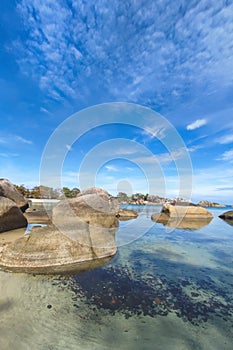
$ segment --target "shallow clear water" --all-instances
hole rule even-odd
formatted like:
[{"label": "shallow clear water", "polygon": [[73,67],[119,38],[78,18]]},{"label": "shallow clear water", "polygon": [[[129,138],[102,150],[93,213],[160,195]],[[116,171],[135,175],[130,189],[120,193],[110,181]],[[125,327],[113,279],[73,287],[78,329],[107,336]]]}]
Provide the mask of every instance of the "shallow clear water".
[{"label": "shallow clear water", "polygon": [[138,220],[122,221],[117,237],[119,247],[117,255],[103,267],[74,276],[33,276],[22,274],[11,274],[0,271],[0,350],[53,349],[98,350],[110,349],[186,349],[232,349],[233,332],[233,227],[217,217],[226,209],[211,209],[214,218],[209,225],[195,231],[167,228],[151,221],[150,217],[152,213],[161,209],[156,207],[137,207],[140,213]]}]

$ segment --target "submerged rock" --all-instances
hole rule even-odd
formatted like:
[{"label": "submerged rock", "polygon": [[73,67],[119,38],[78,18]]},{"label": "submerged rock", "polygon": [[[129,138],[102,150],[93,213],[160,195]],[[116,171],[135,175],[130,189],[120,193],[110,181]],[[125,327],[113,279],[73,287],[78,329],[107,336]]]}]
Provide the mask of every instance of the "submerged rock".
[{"label": "submerged rock", "polygon": [[0,233],[3,232],[8,231],[19,228],[26,227],[27,225],[27,221],[22,212],[17,205],[13,201],[9,199],[4,197],[0,197]]},{"label": "submerged rock", "polygon": [[28,207],[28,200],[24,198],[24,196],[20,193],[18,192],[14,186],[9,180],[5,179],[0,179],[0,196],[7,198],[11,200],[16,203],[17,206],[24,212]]}]

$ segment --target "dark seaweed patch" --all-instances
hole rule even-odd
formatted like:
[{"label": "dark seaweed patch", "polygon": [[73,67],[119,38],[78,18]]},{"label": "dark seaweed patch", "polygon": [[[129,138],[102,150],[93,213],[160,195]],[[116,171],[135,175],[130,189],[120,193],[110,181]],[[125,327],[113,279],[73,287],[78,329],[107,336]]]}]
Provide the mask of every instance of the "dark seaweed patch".
[{"label": "dark seaweed patch", "polygon": [[126,267],[106,267],[84,273],[70,278],[67,286],[72,289],[75,295],[74,301],[80,298],[94,309],[105,310],[114,315],[117,312],[124,314],[126,318],[137,315],[141,315],[153,317],[159,316],[164,316],[175,312],[176,316],[197,326],[206,321],[213,315],[220,317],[225,320],[229,320],[233,312],[233,304],[232,297],[223,290],[210,278],[195,280],[191,278],[180,278],[176,281],[169,279],[165,274],[153,275],[148,273],[145,277],[136,277],[135,271],[130,270]]}]

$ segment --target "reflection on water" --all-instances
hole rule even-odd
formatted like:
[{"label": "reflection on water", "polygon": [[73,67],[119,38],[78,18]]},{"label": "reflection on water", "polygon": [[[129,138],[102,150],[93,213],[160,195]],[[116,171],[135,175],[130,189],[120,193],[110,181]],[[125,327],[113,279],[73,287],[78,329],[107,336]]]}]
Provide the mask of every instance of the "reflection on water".
[{"label": "reflection on water", "polygon": [[222,219],[222,220],[231,226],[233,226],[233,219]]},{"label": "reflection on water", "polygon": [[151,223],[150,215],[158,209],[140,207],[141,212],[138,219],[122,223],[118,233],[119,237],[133,235],[133,231],[149,227],[147,232],[142,236],[128,245],[120,246],[117,255],[103,267],[77,275],[69,276],[33,276],[0,272],[0,312],[1,316],[0,333],[0,349],[44,349],[77,349],[89,349],[104,350],[110,349],[169,349],[185,350],[232,349],[233,333],[233,299],[232,295],[233,279],[233,244],[231,227],[218,218],[220,211],[216,209],[211,210],[215,218],[207,225],[192,232],[182,228],[167,232],[167,228],[157,223]]},{"label": "reflection on water", "polygon": [[158,223],[160,223],[167,227],[182,229],[189,230],[198,230],[205,226],[207,226],[212,220],[212,218],[206,218],[192,219],[184,217],[183,218],[179,217],[169,217],[168,215],[159,213],[160,214],[155,214],[152,216],[152,220]]}]

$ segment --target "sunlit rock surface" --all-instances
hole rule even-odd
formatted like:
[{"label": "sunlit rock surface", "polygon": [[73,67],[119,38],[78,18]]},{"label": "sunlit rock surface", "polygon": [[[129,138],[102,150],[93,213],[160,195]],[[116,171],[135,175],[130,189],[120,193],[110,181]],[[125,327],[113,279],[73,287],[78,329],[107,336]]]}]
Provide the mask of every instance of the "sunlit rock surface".
[{"label": "sunlit rock surface", "polygon": [[152,214],[151,219],[156,222],[161,223],[166,226],[176,228],[188,229],[193,230],[199,229],[209,224],[213,217],[211,213],[206,209],[201,207],[193,206],[177,206],[166,204],[162,207],[161,213]]},{"label": "sunlit rock surface", "polygon": [[0,254],[0,267],[12,271],[34,273],[56,273],[77,272],[98,266],[115,254],[117,250],[115,239],[115,234],[118,228],[118,220],[115,216],[116,212],[116,204],[112,198],[106,193],[99,195],[96,193],[92,194],[86,194],[70,199],[62,200],[53,208],[52,217],[52,224],[45,227],[38,227],[33,229],[30,234],[16,240],[2,247]]},{"label": "sunlit rock surface", "polygon": [[28,200],[24,198],[24,196],[20,193],[18,192],[14,186],[9,180],[5,179],[0,179],[0,195],[9,199],[16,203],[17,206],[23,211],[25,211],[28,207]]}]

